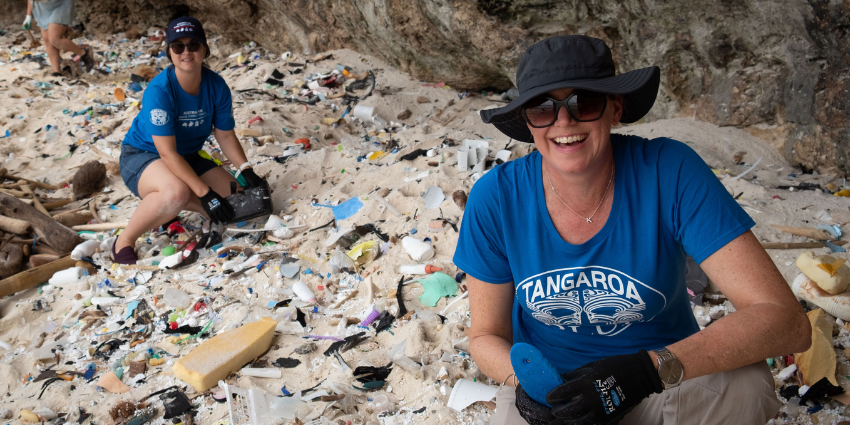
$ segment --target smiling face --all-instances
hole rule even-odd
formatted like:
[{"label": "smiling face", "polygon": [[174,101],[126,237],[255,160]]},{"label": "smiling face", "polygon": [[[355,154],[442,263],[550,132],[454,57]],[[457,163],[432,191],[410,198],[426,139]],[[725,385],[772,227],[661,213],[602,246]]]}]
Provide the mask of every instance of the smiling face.
[{"label": "smiling face", "polygon": [[[535,144],[545,160],[555,169],[563,173],[574,174],[580,174],[587,171],[601,168],[606,160],[610,158],[611,143],[610,138],[611,127],[617,125],[622,115],[622,98],[615,96],[609,96],[606,106],[601,118],[595,121],[583,122],[575,121],[564,107],[559,110],[557,120],[550,126],[539,128],[532,127],[526,123],[533,137]],[[560,100],[566,99],[574,90],[570,89],[551,90],[547,95],[553,99]]]},{"label": "smiling face", "polygon": [[[188,47],[184,48],[182,54],[177,54],[169,45],[169,54],[172,61],[176,68],[185,72],[197,72],[201,69],[206,53],[206,47],[202,42],[199,49],[197,52],[191,52]],[[173,42],[178,43],[186,44],[191,43],[198,43],[189,37],[180,37]]]}]

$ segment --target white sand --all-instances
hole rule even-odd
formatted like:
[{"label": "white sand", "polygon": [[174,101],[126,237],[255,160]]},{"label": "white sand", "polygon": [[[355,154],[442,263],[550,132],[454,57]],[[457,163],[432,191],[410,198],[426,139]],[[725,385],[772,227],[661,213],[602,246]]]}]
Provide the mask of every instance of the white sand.
[{"label": "white sand", "polygon": [[[478,94],[460,100],[453,89],[427,87],[372,57],[345,50],[331,52],[335,57],[307,67],[302,75],[286,75],[286,81],[302,80],[312,72],[330,72],[338,62],[352,67],[355,75],[373,68],[377,82],[375,94],[359,104],[373,107],[388,121],[407,108],[413,113],[393,135],[372,134],[372,140],[398,142],[398,152],[376,160],[356,161],[358,147],[369,130],[356,123],[335,128],[322,123],[323,118],[340,117],[339,99],[306,107],[300,104],[268,101],[263,106],[248,107],[262,98],[249,99],[235,90],[261,88],[274,69],[291,70],[278,57],[256,60],[257,67],[222,73],[233,91],[237,130],[247,129],[247,120],[259,114],[265,120],[250,127],[274,138],[280,144],[252,145],[244,136],[241,140],[260,175],[266,175],[272,187],[275,213],[290,215],[310,229],[324,225],[334,217],[329,209],[311,207],[311,199],[325,204],[358,196],[365,206],[351,218],[337,223],[342,227],[372,223],[389,235],[403,235],[417,229],[416,238],[431,237],[437,255],[430,262],[452,277],[460,271],[451,263],[458,234],[447,226],[442,233],[429,233],[427,224],[440,216],[458,224],[463,211],[450,200],[454,190],[470,191],[472,173],[456,171],[457,148],[442,141],[490,138],[491,153],[508,145],[508,139],[492,127],[482,124],[476,111],[500,104]],[[452,347],[470,324],[466,299],[448,309],[448,321],[441,325],[421,319],[402,322],[373,338],[342,356],[349,365],[387,365],[389,348],[407,339],[406,355],[428,364],[421,379],[397,366],[383,389],[366,393],[353,389],[351,372],[341,370],[336,359],[321,355],[331,341],[317,341],[318,351],[304,355],[293,354],[293,349],[307,342],[298,335],[279,334],[264,358],[297,357],[302,365],[284,370],[282,380],[231,376],[228,382],[243,388],[260,388],[275,396],[331,380],[352,394],[345,403],[302,403],[299,418],[322,415],[339,423],[472,423],[478,418],[485,421],[492,411],[478,404],[459,414],[445,406],[452,387],[458,378],[487,380],[467,357]],[[138,111],[134,106],[100,118],[85,130],[72,112],[115,102],[111,92],[118,86],[128,92],[129,72],[122,70],[109,76],[83,76],[81,85],[67,80],[42,93],[32,82],[57,80],[33,62],[20,62],[20,46],[8,49],[20,31],[11,31],[0,39],[0,132],[10,129],[11,138],[0,141],[1,165],[12,173],[57,184],[70,179],[76,166],[92,160],[117,161],[120,142]],[[739,181],[723,176],[723,182],[756,221],[755,234],[764,242],[805,241],[774,230],[769,224],[814,227],[818,210],[846,211],[847,199],[815,191],[772,190],[773,186],[804,181],[825,184],[828,176],[787,176],[795,172],[771,145],[740,130],[684,119],[673,119],[622,127],[620,132],[648,137],[668,136],[688,143],[713,167],[737,176],[749,166],[733,164],[733,153],[744,150],[747,165],[762,159],[757,168]],[[49,408],[76,421],[78,406],[95,416],[95,423],[110,422],[108,411],[118,400],[140,400],[152,392],[175,384],[187,387],[170,374],[171,359],[162,366],[148,368],[147,378],[126,395],[101,392],[81,378],[53,383],[38,401],[41,383],[27,383],[27,378],[38,375],[31,348],[39,333],[53,320],[61,324],[74,301],[73,295],[88,288],[82,283],[45,296],[32,289],[0,300],[0,338],[14,346],[11,351],[0,349],[0,405],[17,415],[21,409]],[[270,314],[266,303],[290,298],[271,292],[273,288],[291,286],[294,280],[275,277],[276,256],[262,272],[252,271],[216,293],[197,284],[210,257],[180,272],[160,272],[138,293],[150,303],[168,287],[179,287],[193,297],[218,295],[214,308],[236,301],[219,312],[223,320],[212,329],[216,333]],[[319,312],[306,315],[313,335],[337,335],[337,327],[328,323],[333,316],[364,317],[369,306],[365,286],[352,277],[326,276],[332,270],[324,259],[334,251],[323,244],[329,232],[325,229],[307,233],[298,231],[293,239],[268,249],[300,254],[302,267],[317,273],[301,277],[318,295]],[[82,332],[74,317],[47,335],[46,344],[60,337],[70,339],[57,369],[83,371],[93,361],[85,350],[106,339],[93,334],[121,327],[108,323]],[[388,296],[399,280],[398,265],[414,263],[398,244],[389,244],[385,253],[365,268],[379,290],[377,302],[397,312],[395,298]],[[130,195],[119,176],[112,175],[98,207],[101,221],[125,221],[140,201]],[[227,419],[227,407],[202,396],[196,421],[206,424]],[[154,348],[164,337],[160,330],[147,342],[117,350],[108,363],[96,359],[97,377],[125,354]],[[312,150],[279,164],[261,155],[276,155],[299,137],[311,137]],[[773,250],[769,253],[789,283],[798,272],[793,262],[801,250]],[[238,48],[215,42],[211,65],[216,71],[236,60],[226,58]],[[421,195],[431,186],[438,186],[447,197],[438,209],[425,209]],[[420,284],[405,286],[404,299],[408,310],[420,309]],[[390,189],[385,199],[403,214],[400,218],[380,208],[372,193],[379,189]],[[436,149],[438,156],[401,162],[397,158],[415,149]],[[379,416],[371,399],[385,394],[393,404],[389,413]],[[350,288],[359,288],[359,295],[338,309],[331,308]],[[848,386],[846,359],[839,349],[839,384]],[[132,285],[112,277],[118,294],[132,296]],[[52,311],[31,311],[34,299],[46,298]],[[45,143],[46,125],[58,126],[60,138]],[[514,157],[526,155],[532,146],[510,143]],[[838,417],[835,409],[815,414],[823,424]],[[150,50],[122,42],[113,47],[118,51]],[[199,215],[185,212],[183,223],[200,225]],[[84,140],[70,158],[58,160],[77,141]],[[429,311],[441,312],[452,299],[443,298]],[[89,131],[103,129],[104,138],[92,143]],[[105,309],[123,320],[124,306]],[[110,50],[101,40],[89,40],[98,51]],[[70,196],[70,188],[49,195],[57,199]],[[153,423],[163,423],[161,402],[155,401],[159,411]],[[380,145],[367,144],[363,153],[382,150]],[[364,330],[351,325],[344,333],[348,335]],[[330,283],[339,293],[317,289]],[[102,270],[93,282],[101,281],[108,273]],[[179,348],[187,354],[197,342]],[[418,96],[429,98],[429,103],[415,103]],[[422,179],[413,178],[425,170],[431,173]],[[438,376],[444,366],[449,376]]]}]

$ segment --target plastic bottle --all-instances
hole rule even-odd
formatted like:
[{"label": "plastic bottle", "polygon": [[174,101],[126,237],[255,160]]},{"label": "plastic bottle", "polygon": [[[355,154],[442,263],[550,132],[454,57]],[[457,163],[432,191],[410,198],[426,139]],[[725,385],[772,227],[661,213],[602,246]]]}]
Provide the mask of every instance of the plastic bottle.
[{"label": "plastic bottle", "polygon": [[46,142],[50,143],[51,142],[55,141],[59,136],[59,130],[56,126],[51,126],[46,132]]},{"label": "plastic bottle", "polygon": [[299,280],[293,284],[292,290],[302,301],[311,303],[315,302],[315,295],[305,283]]},{"label": "plastic bottle", "polygon": [[426,261],[432,258],[435,253],[433,247],[427,243],[410,236],[408,236],[402,239],[402,247],[410,256],[415,261]]},{"label": "plastic bottle", "polygon": [[442,268],[426,264],[415,264],[413,265],[403,265],[399,267],[399,273],[404,274],[415,274],[420,275],[429,274],[433,273],[437,271],[442,271]]},{"label": "plastic bottle", "polygon": [[77,245],[73,250],[70,256],[73,260],[79,261],[84,257],[91,257],[96,251],[101,244],[98,240],[89,240]]}]

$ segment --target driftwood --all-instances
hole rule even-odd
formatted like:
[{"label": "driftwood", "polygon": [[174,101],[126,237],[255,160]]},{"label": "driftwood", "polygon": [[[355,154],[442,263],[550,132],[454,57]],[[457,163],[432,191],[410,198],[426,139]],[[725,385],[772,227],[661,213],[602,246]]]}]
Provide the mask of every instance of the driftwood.
[{"label": "driftwood", "polygon": [[53,219],[58,222],[65,226],[71,227],[88,223],[92,218],[91,212],[87,210],[83,211],[70,211],[61,213],[53,216]]},{"label": "driftwood", "polygon": [[814,228],[806,228],[794,227],[771,224],[770,226],[786,233],[810,238],[816,240],[825,240],[832,241],[837,239],[825,230]]},{"label": "driftwood", "polygon": [[75,199],[69,198],[67,199],[63,199],[47,202],[42,203],[45,209],[50,210],[60,208],[73,202]]},{"label": "driftwood", "polygon": [[20,182],[21,184],[21,190],[30,196],[27,197],[32,199],[33,206],[39,211],[46,215],[46,216],[51,217],[50,213],[47,210],[35,196],[32,190],[29,185],[24,182]]},{"label": "driftwood", "polygon": [[68,256],[38,267],[24,271],[5,279],[0,280],[0,298],[9,295],[31,288],[47,281],[57,272],[74,266],[76,262]]},{"label": "driftwood", "polygon": [[29,233],[30,229],[30,223],[26,221],[8,217],[0,216],[0,230],[7,232],[16,234],[21,235],[25,235]]},{"label": "driftwood", "polygon": [[51,262],[58,260],[61,256],[50,254],[38,254],[29,256],[29,261],[32,267],[38,267]]},{"label": "driftwood", "polygon": [[125,228],[128,224],[128,222],[123,222],[119,223],[109,223],[89,224],[77,225],[72,227],[73,230],[80,231],[106,231],[121,228]]},{"label": "driftwood", "polygon": [[[762,247],[766,249],[803,249],[820,248],[827,247],[826,243],[818,242],[804,242],[802,243],[761,243]],[[831,244],[840,246],[847,244],[847,241],[832,241]]]},{"label": "driftwood", "polygon": [[47,190],[58,190],[61,188],[58,186],[52,185],[32,180],[22,178],[14,175],[8,174],[7,169],[3,168],[0,168],[0,182],[3,178],[17,181],[22,180],[26,182],[32,186]]},{"label": "driftwood", "polygon": [[0,214],[9,217],[25,220],[31,224],[35,233],[39,239],[56,250],[61,253],[69,253],[83,240],[75,232],[40,212],[34,208],[9,195],[0,194]]}]

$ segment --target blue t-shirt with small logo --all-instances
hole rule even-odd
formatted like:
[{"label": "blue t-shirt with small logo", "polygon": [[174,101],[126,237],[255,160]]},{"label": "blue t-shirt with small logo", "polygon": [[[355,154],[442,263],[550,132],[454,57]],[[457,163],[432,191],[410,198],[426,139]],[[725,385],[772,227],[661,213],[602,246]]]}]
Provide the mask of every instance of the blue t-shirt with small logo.
[{"label": "blue t-shirt with small logo", "polygon": [[686,252],[699,263],[756,224],[729,194],[702,159],[686,144],[668,138],[650,139],[615,134],[611,136],[616,167],[614,198],[609,218],[601,230],[584,244],[569,244],[560,237],[548,213],[541,178],[541,155],[536,152],[493,169],[474,184],[464,213],[454,263],[471,276],[492,284],[513,283],[515,290],[512,311],[513,343],[525,342],[538,348],[562,373],[609,356],[661,348],[692,335],[700,330],[691,311],[686,285]]},{"label": "blue t-shirt with small logo", "polygon": [[235,126],[232,110],[231,92],[223,78],[211,70],[203,67],[200,89],[197,95],[191,95],[184,91],[177,80],[173,66],[170,66],[151,80],[144,93],[141,111],[134,120],[123,142],[146,151],[157,152],[151,136],[176,136],[177,152],[182,155],[198,152],[211,132],[213,126],[220,130],[232,130]]}]

